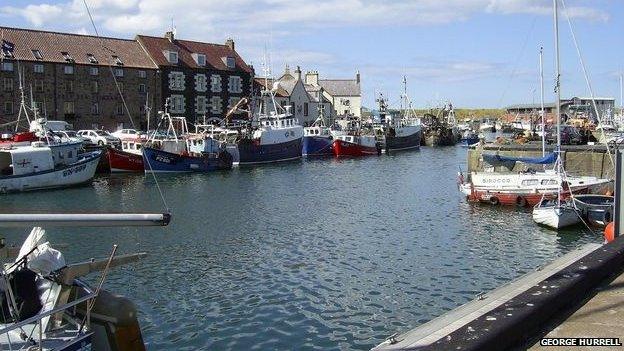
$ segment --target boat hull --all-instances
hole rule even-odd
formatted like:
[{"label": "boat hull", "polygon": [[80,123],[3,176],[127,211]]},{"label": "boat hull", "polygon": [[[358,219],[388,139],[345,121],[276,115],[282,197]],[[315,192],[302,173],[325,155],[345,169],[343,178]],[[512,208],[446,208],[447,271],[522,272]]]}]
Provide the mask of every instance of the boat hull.
[{"label": "boat hull", "polygon": [[96,169],[101,156],[101,151],[94,151],[86,154],[77,163],[47,171],[16,176],[16,175],[0,177],[0,193],[4,193],[36,190],[60,188],[74,186],[91,182],[95,174]]},{"label": "boat hull", "polygon": [[298,138],[283,143],[263,144],[258,143],[257,139],[243,139],[238,143],[239,165],[247,165],[278,162],[293,160],[301,158],[302,154],[302,138]]},{"label": "boat hull", "polygon": [[107,149],[107,155],[110,171],[114,173],[119,172],[144,172],[143,156],[141,155],[128,152],[112,148]]},{"label": "boat hull", "polygon": [[333,138],[329,137],[304,136],[302,142],[302,156],[329,156],[333,155]]},{"label": "boat hull", "polygon": [[220,170],[232,169],[232,157],[228,152],[224,151],[219,152],[217,156],[204,156],[198,157],[187,155],[182,155],[168,152],[152,148],[146,147],[143,150],[143,156],[144,172],[210,172]]},{"label": "boat hull", "polygon": [[456,138],[451,129],[447,128],[441,128],[439,129],[428,129],[425,134],[424,142],[426,146],[451,146],[456,144]]},{"label": "boat hull", "polygon": [[556,206],[547,206],[545,207],[536,207],[533,211],[533,219],[537,224],[548,227],[552,229],[559,229],[574,225],[580,222],[580,218],[573,207],[563,206],[560,207]]},{"label": "boat hull", "polygon": [[462,138],[460,141],[460,145],[464,147],[468,147],[475,144],[479,142],[479,137],[477,136],[478,137],[466,138]]},{"label": "boat hull", "polygon": [[372,155],[379,155],[381,152],[381,148],[365,146],[357,143],[348,142],[340,139],[336,139],[333,143],[333,152],[336,157],[346,156],[350,156],[354,157]]},{"label": "boat hull", "polygon": [[419,130],[412,134],[404,136],[385,136],[385,148],[386,152],[391,151],[406,150],[420,148],[421,140],[421,136],[422,134],[419,128]]}]

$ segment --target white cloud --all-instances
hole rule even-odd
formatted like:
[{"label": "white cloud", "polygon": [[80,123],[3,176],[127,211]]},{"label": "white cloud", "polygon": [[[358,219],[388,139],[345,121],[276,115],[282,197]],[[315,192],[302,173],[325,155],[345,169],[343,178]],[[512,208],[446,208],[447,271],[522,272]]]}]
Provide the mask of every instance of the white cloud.
[{"label": "white cloud", "polygon": [[[552,6],[552,1],[546,0],[490,0],[490,1],[485,10],[490,13],[514,14],[552,15],[553,11]],[[566,3],[567,10],[566,14],[572,18],[576,18],[585,19],[593,21],[599,21],[606,22],[609,18],[609,14],[605,11],[584,6],[578,6],[574,5],[570,6]],[[563,10],[563,8],[560,4],[560,9]]]}]

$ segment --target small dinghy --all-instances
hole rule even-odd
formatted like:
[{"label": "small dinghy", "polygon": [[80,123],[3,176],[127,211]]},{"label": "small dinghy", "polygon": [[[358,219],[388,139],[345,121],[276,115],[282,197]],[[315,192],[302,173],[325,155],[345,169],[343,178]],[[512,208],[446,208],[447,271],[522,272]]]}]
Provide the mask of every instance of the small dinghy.
[{"label": "small dinghy", "polygon": [[575,205],[582,217],[590,224],[594,226],[603,227],[613,220],[614,198],[613,196],[603,195],[587,194],[585,195],[575,195],[572,197]]},{"label": "small dinghy", "polygon": [[544,198],[533,208],[533,219],[536,223],[556,230],[576,224],[580,222],[580,217],[573,203],[565,201],[557,201],[557,199],[550,199]]}]

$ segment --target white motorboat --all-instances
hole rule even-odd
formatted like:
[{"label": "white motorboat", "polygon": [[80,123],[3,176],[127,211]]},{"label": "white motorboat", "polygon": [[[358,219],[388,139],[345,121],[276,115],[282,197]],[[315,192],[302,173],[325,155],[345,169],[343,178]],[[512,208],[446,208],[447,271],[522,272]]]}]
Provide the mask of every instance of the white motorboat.
[{"label": "white motorboat", "polygon": [[80,143],[70,144],[46,145],[42,142],[33,142],[31,146],[23,146],[0,149],[0,193],[57,188],[77,185],[89,182],[93,179],[102,151],[96,151],[79,154],[78,149]]},{"label": "white motorboat", "polygon": [[554,229],[559,229],[580,223],[581,218],[573,203],[566,201],[559,201],[556,199],[542,199],[539,204],[534,207],[532,215],[534,221],[538,224]]}]

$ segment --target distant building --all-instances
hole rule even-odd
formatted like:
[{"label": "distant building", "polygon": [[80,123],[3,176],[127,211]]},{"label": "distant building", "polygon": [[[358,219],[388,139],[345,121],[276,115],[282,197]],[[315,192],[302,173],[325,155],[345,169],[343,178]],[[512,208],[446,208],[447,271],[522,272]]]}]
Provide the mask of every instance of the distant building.
[{"label": "distant building", "polygon": [[361,85],[359,72],[356,73],[355,79],[319,79],[319,75],[318,71],[308,71],[305,76],[305,84],[312,87],[316,87],[324,89],[322,93],[332,105],[332,116],[336,116],[350,114],[361,118],[362,99],[361,94]]},{"label": "distant building", "polygon": [[[41,113],[52,120],[64,120],[74,125],[75,129],[86,128],[101,128],[113,129],[131,126],[129,113],[137,127],[145,125],[144,107],[149,93],[149,105],[160,101],[160,77],[155,64],[136,41],[131,40],[35,30],[11,28],[0,28],[3,33],[3,39],[14,44],[14,52],[2,52],[2,63],[0,69],[0,124],[8,123],[16,120],[20,104],[19,75],[21,75],[27,104],[30,105],[30,96]],[[123,100],[127,104],[128,111],[124,108]]]},{"label": "distant building", "polygon": [[[571,116],[581,114],[587,116],[593,121],[597,121],[596,110],[597,109],[601,117],[608,115],[615,112],[615,98],[610,98],[598,97],[594,99],[596,103],[596,109],[595,110],[590,97],[574,97],[569,99],[565,99],[561,101],[561,109],[562,113]],[[517,104],[506,107],[507,115],[516,116],[523,118],[528,115],[533,115],[538,114],[541,109],[541,105],[539,104]],[[555,113],[555,102],[544,103],[545,114],[549,115]]]},{"label": "distant building", "polygon": [[241,98],[250,95],[253,76],[253,69],[245,63],[236,51],[234,41],[229,38],[224,45],[176,39],[173,32],[167,32],[164,37],[157,37],[138,35],[136,39],[149,55],[154,63],[161,71],[162,100],[169,98],[170,103],[169,109],[172,114],[183,115],[192,123],[204,117],[216,117],[223,118],[229,109],[235,105]]}]

